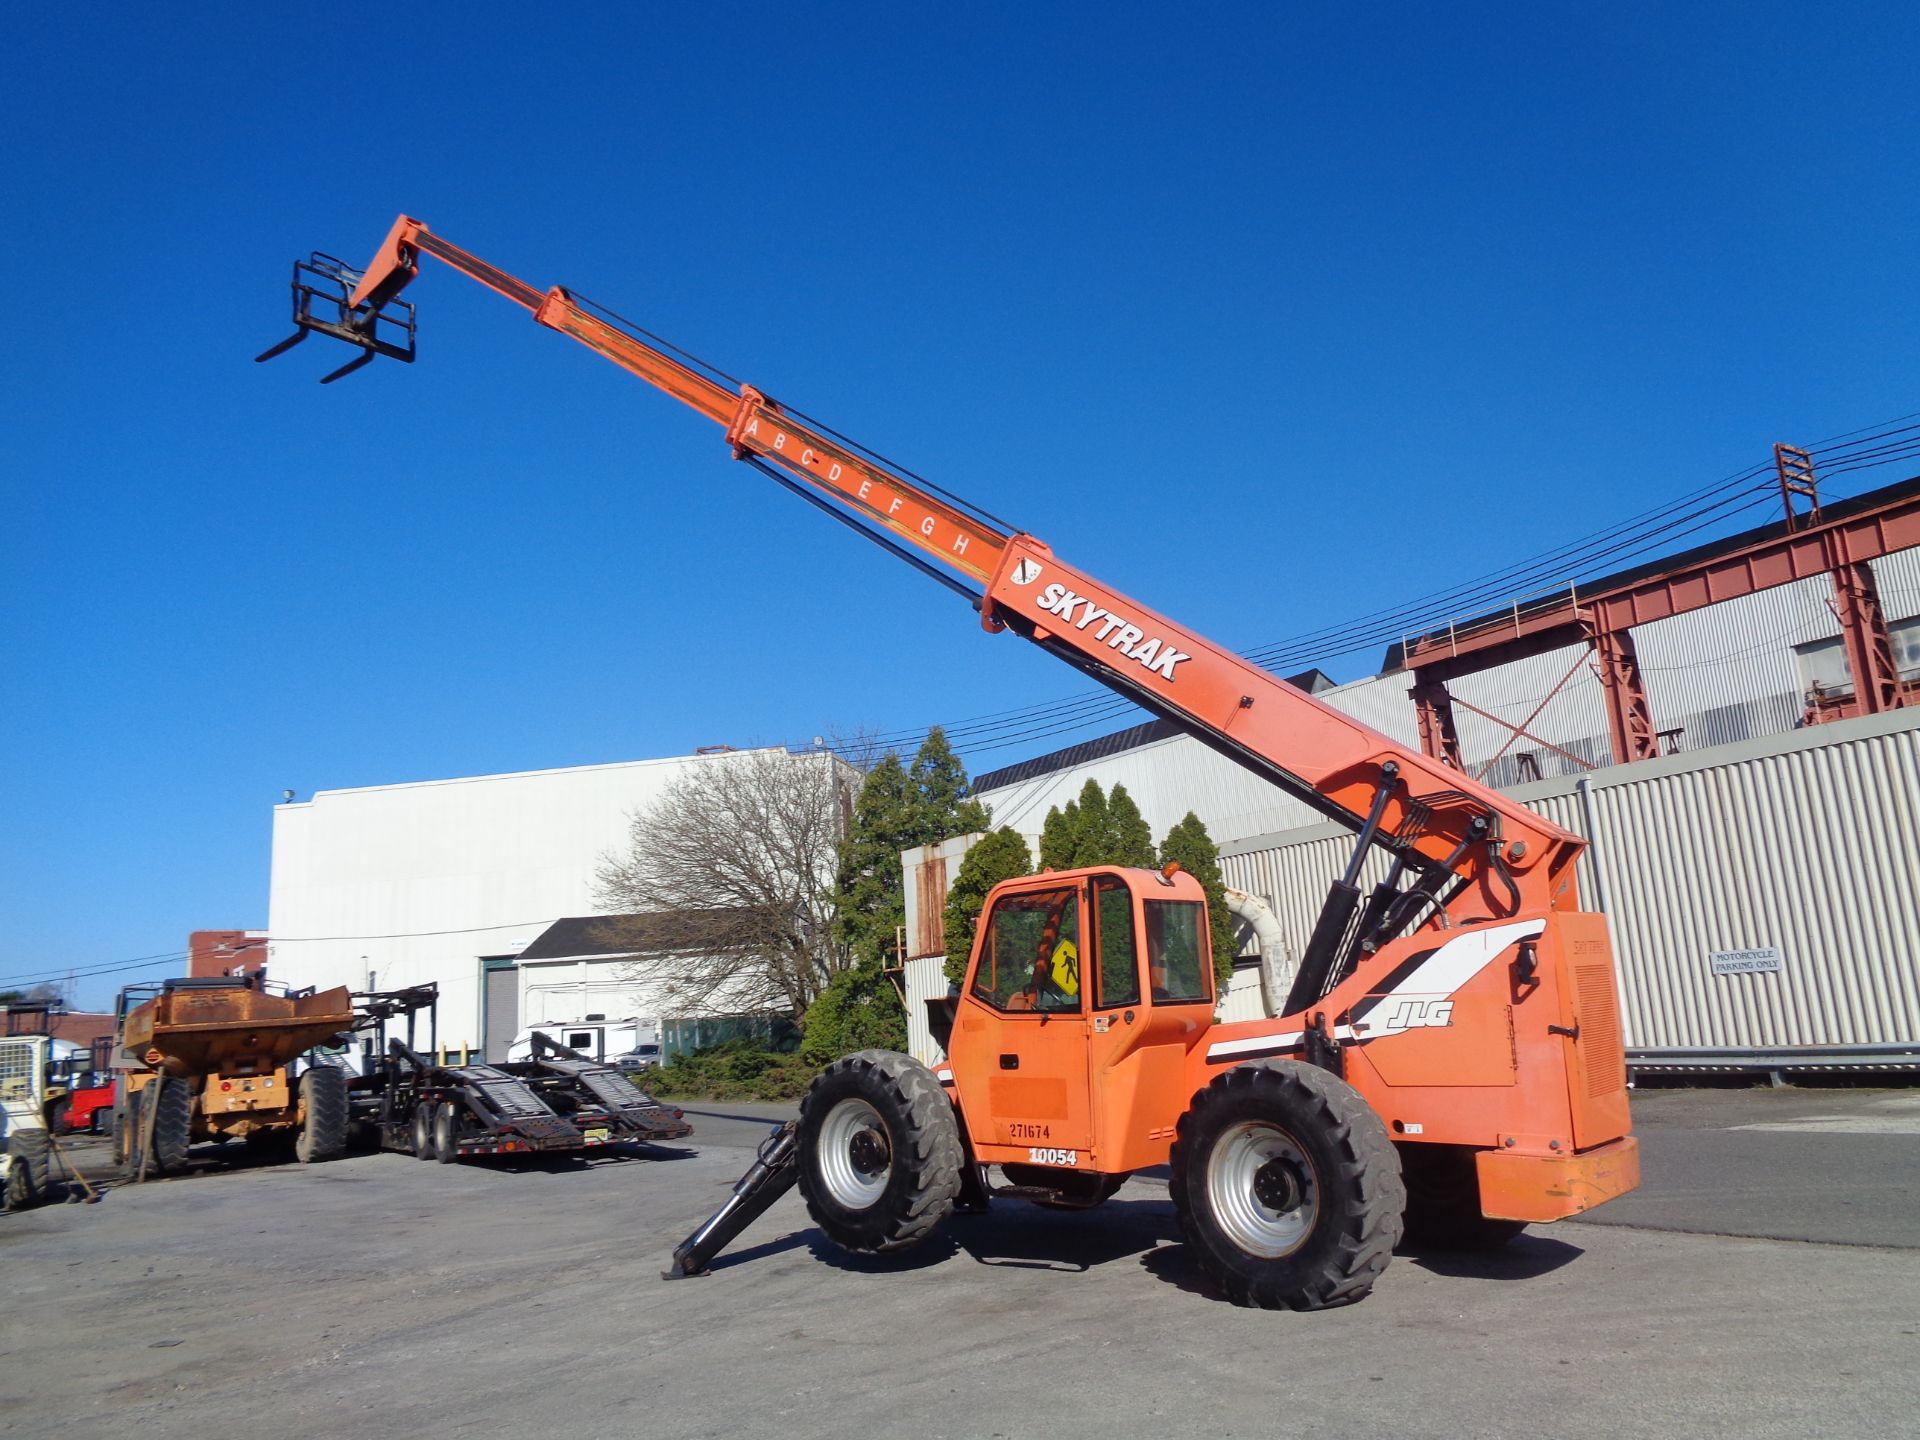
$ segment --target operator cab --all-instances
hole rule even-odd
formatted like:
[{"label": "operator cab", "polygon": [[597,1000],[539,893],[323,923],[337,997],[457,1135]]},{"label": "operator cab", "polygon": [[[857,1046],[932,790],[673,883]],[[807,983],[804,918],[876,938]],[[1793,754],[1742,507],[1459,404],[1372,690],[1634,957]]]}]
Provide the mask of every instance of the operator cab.
[{"label": "operator cab", "polygon": [[988,897],[948,1050],[956,1088],[978,1158],[985,1162],[1119,1174],[1163,1161],[1184,1097],[1182,1079],[1187,1050],[1206,1032],[1216,1002],[1204,890],[1189,874],[1103,868],[1049,873],[1003,883]]}]

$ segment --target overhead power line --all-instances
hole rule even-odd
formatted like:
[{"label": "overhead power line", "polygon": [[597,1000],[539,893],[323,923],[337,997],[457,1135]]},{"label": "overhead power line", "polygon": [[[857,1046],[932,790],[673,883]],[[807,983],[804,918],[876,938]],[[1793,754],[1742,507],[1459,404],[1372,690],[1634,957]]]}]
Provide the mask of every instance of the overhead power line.
[{"label": "overhead power line", "polygon": [[[1553,549],[1497,570],[1380,610],[1245,650],[1244,657],[1275,673],[1292,673],[1330,658],[1424,634],[1501,605],[1593,581],[1704,532],[1737,529],[1733,523],[1779,502],[1771,464],[1762,462]],[[956,751],[979,754],[1090,730],[1140,712],[1129,700],[1095,690],[1036,705],[975,716],[941,726]],[[1823,480],[1920,458],[1920,411],[1817,440],[1807,447]],[[914,748],[926,738],[927,728],[912,728],[880,733],[871,741],[887,748]]]}]

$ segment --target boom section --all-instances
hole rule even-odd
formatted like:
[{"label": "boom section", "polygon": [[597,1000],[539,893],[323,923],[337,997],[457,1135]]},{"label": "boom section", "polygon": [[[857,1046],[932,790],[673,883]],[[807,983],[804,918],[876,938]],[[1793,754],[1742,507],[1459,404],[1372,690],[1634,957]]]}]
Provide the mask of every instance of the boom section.
[{"label": "boom section", "polygon": [[[598,315],[564,288],[537,289],[441,238],[416,219],[402,215],[344,301],[344,327],[372,330],[382,311],[417,275],[421,256],[432,256],[527,309],[541,324],[569,336],[725,427],[734,455],[778,469],[888,535],[892,548],[920,564],[913,551],[983,587],[977,602],[988,630],[1011,629],[1147,709],[1189,728],[1203,742],[1361,835],[1343,887],[1357,882],[1361,852],[1376,844],[1398,857],[1390,889],[1407,874],[1425,878],[1430,912],[1460,917],[1578,909],[1572,862],[1586,842],[1425,754],[1404,746],[1063,562],[1034,537],[1006,532],[749,387],[731,389],[651,338]],[[1417,908],[1401,904],[1396,912],[1404,923]]]}]

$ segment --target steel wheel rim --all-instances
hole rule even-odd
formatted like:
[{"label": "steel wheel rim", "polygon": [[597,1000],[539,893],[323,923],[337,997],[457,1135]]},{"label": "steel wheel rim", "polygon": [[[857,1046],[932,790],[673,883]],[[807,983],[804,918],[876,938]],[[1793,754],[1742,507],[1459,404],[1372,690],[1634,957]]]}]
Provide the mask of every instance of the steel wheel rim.
[{"label": "steel wheel rim", "polygon": [[892,1175],[891,1160],[871,1175],[855,1162],[855,1142],[867,1132],[877,1132],[884,1143],[887,1130],[877,1110],[864,1099],[849,1097],[838,1102],[828,1113],[821,1126],[817,1148],[820,1175],[829,1197],[848,1210],[862,1210],[880,1200]]},{"label": "steel wheel rim", "polygon": [[[1311,1161],[1289,1132],[1266,1122],[1244,1121],[1225,1131],[1208,1156],[1206,1182],[1211,1211],[1224,1234],[1238,1249],[1260,1258],[1277,1259],[1294,1252],[1314,1229],[1319,1207],[1319,1186]],[[1298,1201],[1289,1208],[1277,1208],[1256,1194],[1256,1181],[1268,1166],[1291,1167],[1298,1180]]]}]

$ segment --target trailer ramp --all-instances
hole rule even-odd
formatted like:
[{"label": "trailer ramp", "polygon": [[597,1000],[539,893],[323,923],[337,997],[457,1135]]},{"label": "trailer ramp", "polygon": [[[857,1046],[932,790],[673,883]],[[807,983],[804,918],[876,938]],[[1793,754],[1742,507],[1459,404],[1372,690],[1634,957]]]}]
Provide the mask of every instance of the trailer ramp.
[{"label": "trailer ramp", "polygon": [[688,1136],[694,1130],[677,1109],[662,1104],[638,1088],[617,1068],[589,1058],[537,1032],[532,1038],[533,1056],[531,1063],[546,1073],[564,1076],[598,1103],[624,1138],[660,1140]]},{"label": "trailer ramp", "polygon": [[554,1111],[520,1079],[487,1065],[441,1067],[440,1074],[463,1090],[473,1108],[494,1122],[498,1128],[509,1129],[531,1140],[550,1145],[570,1145],[582,1142],[581,1130]]}]

